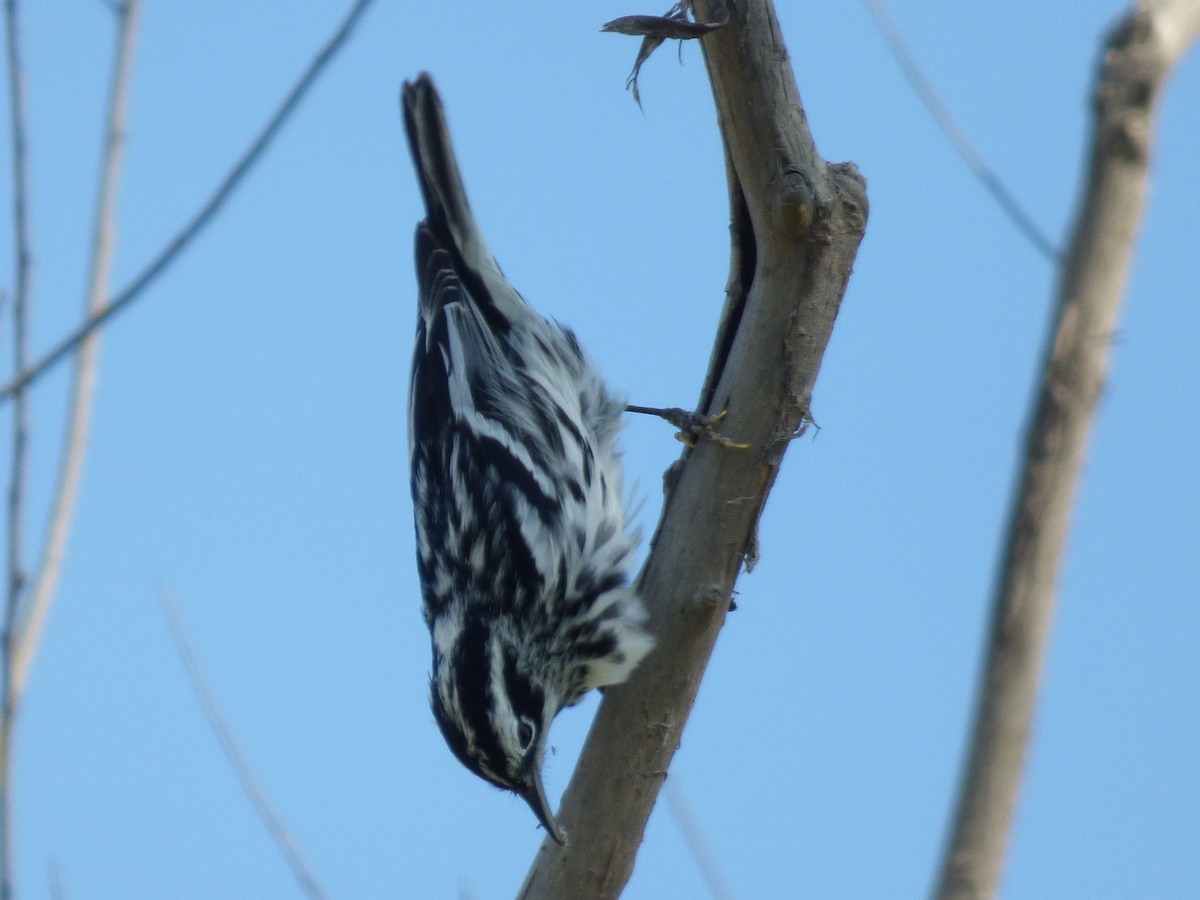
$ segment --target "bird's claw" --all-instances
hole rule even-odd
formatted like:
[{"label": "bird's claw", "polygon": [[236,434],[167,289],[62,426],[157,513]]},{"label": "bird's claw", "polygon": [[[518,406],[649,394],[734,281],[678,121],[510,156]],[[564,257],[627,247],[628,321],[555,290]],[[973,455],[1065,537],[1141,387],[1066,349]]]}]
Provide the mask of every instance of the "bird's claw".
[{"label": "bird's claw", "polygon": [[[701,416],[695,413],[690,414],[695,418],[690,424],[688,435],[693,437],[693,443],[688,445],[694,448],[696,439],[707,441],[729,449],[749,449],[751,445],[745,442],[737,442],[716,431],[714,426],[725,420],[728,415],[728,407],[711,416]],[[685,444],[688,442],[681,437]]]},{"label": "bird's claw", "polygon": [[655,408],[628,406],[628,411],[658,416],[679,429],[675,437],[693,450],[700,442],[709,442],[728,449],[748,449],[750,444],[733,440],[715,430],[716,426],[728,417],[728,408],[709,416],[675,407],[667,408]]}]

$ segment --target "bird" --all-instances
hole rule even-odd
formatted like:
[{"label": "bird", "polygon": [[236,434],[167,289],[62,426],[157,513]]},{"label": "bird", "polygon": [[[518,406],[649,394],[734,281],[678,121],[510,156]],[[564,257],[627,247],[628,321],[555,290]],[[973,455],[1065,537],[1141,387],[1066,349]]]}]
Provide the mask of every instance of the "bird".
[{"label": "bird", "polygon": [[438,91],[427,72],[402,86],[403,123],[426,210],[414,237],[419,300],[409,399],[409,444],[418,572],[424,618],[431,635],[430,700],[434,718],[452,753],[472,773],[523,798],[554,842],[567,841],[546,797],[541,770],[552,720],[590,690],[623,683],[654,646],[646,606],[630,576],[639,536],[627,521],[618,433],[625,404],[608,386],[572,331],[536,312],[507,280],[488,247],[469,205]]}]

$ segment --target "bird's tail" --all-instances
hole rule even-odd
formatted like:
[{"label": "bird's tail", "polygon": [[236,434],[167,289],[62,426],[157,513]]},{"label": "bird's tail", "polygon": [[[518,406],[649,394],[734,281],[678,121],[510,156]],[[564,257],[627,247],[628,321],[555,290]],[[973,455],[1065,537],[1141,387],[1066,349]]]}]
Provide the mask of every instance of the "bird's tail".
[{"label": "bird's tail", "polygon": [[426,221],[422,227],[428,231],[436,244],[451,254],[456,275],[463,281],[476,304],[491,305],[507,317],[522,315],[525,303],[504,277],[484,239],[472,212],[458,166],[441,101],[431,77],[423,72],[413,81],[403,85],[402,102],[406,132],[426,209]]},{"label": "bird's tail", "polygon": [[405,82],[403,89],[404,121],[410,149],[419,180],[430,224],[445,237],[449,237],[461,248],[481,238],[472,213],[458,166],[440,98],[429,74],[422,72],[414,82]]}]

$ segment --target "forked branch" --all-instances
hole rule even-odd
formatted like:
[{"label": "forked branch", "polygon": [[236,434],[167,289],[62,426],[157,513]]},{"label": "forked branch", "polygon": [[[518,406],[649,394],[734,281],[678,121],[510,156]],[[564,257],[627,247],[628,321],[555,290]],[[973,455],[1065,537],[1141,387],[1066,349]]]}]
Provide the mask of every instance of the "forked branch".
[{"label": "forked branch", "polygon": [[270,146],[329,64],[338,55],[355,27],[373,0],[356,0],[325,44],[317,53],[275,112],[211,195],[194,215],[129,284],[28,367],[23,367],[13,379],[0,388],[0,405],[8,401],[21,388],[29,386],[71,355],[88,336],[104,326],[109,320],[132,304],[168,268],[215,217]]},{"label": "forked branch", "polygon": [[[13,894],[12,835],[12,761],[10,736],[16,720],[18,699],[12,679],[17,617],[26,591],[24,530],[28,453],[28,411],[26,395],[20,390],[13,396],[11,463],[6,509],[7,541],[5,590],[0,635],[0,812],[0,900],[9,900]],[[19,6],[16,0],[5,0],[6,68],[10,91],[9,102],[13,179],[14,285],[12,299],[13,370],[19,374],[27,365],[30,288],[32,269],[27,133],[28,119],[26,107]]]},{"label": "forked branch", "polygon": [[[13,692],[17,697],[21,695],[54,594],[65,554],[85,459],[99,349],[99,333],[93,331],[78,345],[61,462],[40,563],[34,571],[32,589],[19,617],[12,661]],[[114,9],[118,19],[116,46],[108,101],[100,179],[93,229],[89,276],[84,315],[96,315],[105,305],[116,240],[115,214],[122,163],[128,101],[141,0],[127,0]]]},{"label": "forked branch", "polygon": [[[816,154],[771,0],[740,0],[728,6],[728,25],[701,38],[726,151],[733,223],[732,263],[723,316],[699,410],[710,415],[729,409],[720,431],[750,449],[733,449],[704,442],[686,452],[641,578],[659,644],[627,684],[607,692],[557,816],[569,836],[566,847],[544,842],[521,891],[521,898],[615,898],[629,879],[644,828],[680,739],[744,559],[753,551],[757,522],[787,446],[807,416],[813,387],[865,226],[867,208],[864,184],[853,165],[829,165]],[[726,7],[696,1],[697,21],[719,21]]]}]

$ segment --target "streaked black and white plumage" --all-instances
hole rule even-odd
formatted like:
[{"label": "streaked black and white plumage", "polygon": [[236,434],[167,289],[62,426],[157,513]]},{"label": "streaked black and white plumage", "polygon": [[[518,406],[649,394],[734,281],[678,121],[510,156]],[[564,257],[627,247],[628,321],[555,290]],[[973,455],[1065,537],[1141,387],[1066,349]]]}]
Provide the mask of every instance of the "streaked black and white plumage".
[{"label": "streaked black and white plumage", "polygon": [[642,604],[628,578],[637,538],[626,529],[621,466],[615,442],[624,403],[612,395],[571,331],[538,315],[505,279],[487,246],[470,210],[436,89],[426,73],[402,90],[405,126],[426,207],[426,219],[417,226],[415,259],[421,297],[410,393],[410,454],[419,569],[426,622],[432,633],[431,705],[446,741],[459,760],[479,776],[524,798],[548,832],[561,843],[563,838],[543,791],[541,768],[548,732],[555,715],[590,689],[624,681],[653,645]]}]

